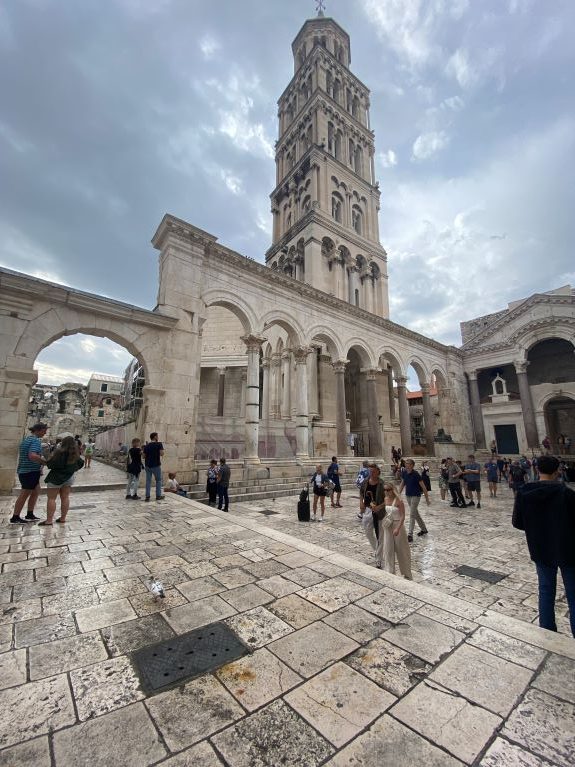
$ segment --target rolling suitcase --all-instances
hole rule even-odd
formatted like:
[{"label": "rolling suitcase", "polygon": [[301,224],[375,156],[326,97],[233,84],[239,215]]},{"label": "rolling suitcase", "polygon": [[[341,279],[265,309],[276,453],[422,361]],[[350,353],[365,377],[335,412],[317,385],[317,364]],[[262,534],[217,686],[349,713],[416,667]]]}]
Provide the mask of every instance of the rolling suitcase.
[{"label": "rolling suitcase", "polygon": [[298,502],[297,508],[298,518],[299,521],[310,521],[310,510],[309,493],[307,487],[305,487],[300,494],[300,498]]}]

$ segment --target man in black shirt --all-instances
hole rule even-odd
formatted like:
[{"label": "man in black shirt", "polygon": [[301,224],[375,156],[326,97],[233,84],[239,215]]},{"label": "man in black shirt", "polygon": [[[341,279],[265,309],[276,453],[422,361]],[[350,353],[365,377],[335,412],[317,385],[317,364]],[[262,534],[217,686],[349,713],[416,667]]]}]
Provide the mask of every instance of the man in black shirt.
[{"label": "man in black shirt", "polygon": [[161,458],[164,453],[163,444],[158,441],[158,434],[154,432],[150,434],[150,441],[144,446],[143,451],[145,459],[146,482],[145,495],[145,500],[150,502],[150,496],[152,477],[155,479],[156,491],[156,500],[162,500],[164,497],[162,489],[162,481]]}]

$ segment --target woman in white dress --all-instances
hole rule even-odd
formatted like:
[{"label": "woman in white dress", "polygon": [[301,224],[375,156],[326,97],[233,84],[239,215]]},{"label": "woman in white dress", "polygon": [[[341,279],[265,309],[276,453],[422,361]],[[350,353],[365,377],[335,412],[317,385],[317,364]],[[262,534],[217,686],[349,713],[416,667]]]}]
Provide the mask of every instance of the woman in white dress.
[{"label": "woman in white dress", "polygon": [[407,579],[412,580],[410,549],[404,524],[405,518],[405,506],[393,485],[387,482],[384,484],[386,516],[378,523],[384,532],[383,553],[383,569],[390,573],[395,575],[395,564],[396,556],[401,574]]}]

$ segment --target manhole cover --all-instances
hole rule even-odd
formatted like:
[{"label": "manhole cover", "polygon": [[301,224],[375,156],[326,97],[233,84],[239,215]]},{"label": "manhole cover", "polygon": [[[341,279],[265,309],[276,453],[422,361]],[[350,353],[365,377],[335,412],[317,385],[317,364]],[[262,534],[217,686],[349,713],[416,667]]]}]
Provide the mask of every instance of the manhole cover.
[{"label": "manhole cover", "polygon": [[263,510],[258,510],[258,513],[268,516],[273,515],[279,514],[279,512],[273,510],[265,509]]},{"label": "manhole cover", "polygon": [[497,583],[507,577],[507,574],[504,574],[493,571],[489,571],[464,565],[462,565],[455,568],[456,573],[493,584]]},{"label": "manhole cover", "polygon": [[75,505],[72,510],[88,509],[92,508],[96,508],[96,504],[84,504],[82,505]]},{"label": "manhole cover", "polygon": [[249,650],[225,624],[215,623],[159,643],[142,648],[132,653],[132,659],[145,692],[152,693],[201,675],[248,654]]}]

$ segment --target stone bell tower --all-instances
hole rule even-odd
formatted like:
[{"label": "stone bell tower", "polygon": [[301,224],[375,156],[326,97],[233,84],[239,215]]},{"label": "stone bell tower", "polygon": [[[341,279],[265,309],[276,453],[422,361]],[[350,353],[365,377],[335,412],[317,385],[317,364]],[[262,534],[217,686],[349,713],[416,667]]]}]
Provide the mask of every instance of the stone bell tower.
[{"label": "stone bell tower", "polygon": [[350,40],[348,35],[333,19],[325,17],[321,11],[317,17],[306,21],[292,44],[294,60],[294,76],[278,102],[279,138],[276,144],[276,187],[271,195],[273,219],[273,244],[266,254],[266,264],[310,285],[382,317],[389,317],[387,263],[387,255],[379,241],[378,211],[380,204],[380,193],[374,170],[374,135],[369,126],[369,89],[350,72]]}]

